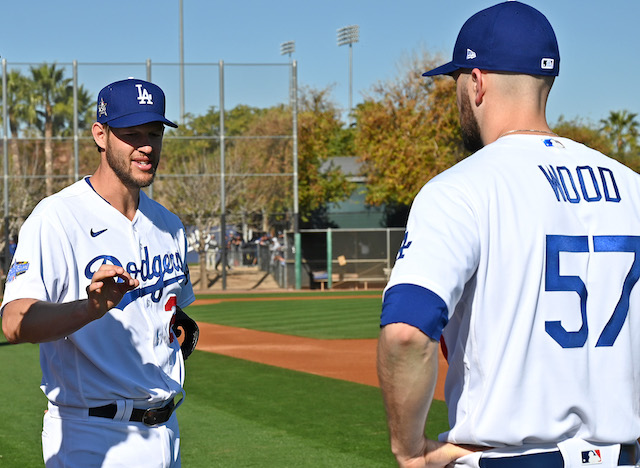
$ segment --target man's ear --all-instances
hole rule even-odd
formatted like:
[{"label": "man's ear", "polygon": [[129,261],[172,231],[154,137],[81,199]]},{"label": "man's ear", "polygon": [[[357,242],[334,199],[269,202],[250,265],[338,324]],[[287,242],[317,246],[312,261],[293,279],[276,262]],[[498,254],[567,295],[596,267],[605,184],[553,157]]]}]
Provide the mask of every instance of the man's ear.
[{"label": "man's ear", "polygon": [[102,124],[98,122],[94,122],[92,126],[92,134],[95,142],[97,146],[104,150],[106,148],[107,140],[107,133],[104,128]]},{"label": "man's ear", "polygon": [[476,106],[482,105],[484,95],[486,91],[487,82],[485,73],[484,75],[480,69],[474,68],[471,72],[471,78],[473,85],[473,89],[475,98],[474,101]]}]

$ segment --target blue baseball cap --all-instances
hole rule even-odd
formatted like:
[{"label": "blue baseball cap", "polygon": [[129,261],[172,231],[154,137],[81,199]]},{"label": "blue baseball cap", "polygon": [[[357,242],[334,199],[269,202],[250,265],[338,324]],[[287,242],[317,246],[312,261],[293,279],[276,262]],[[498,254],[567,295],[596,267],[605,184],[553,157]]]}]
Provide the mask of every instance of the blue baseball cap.
[{"label": "blue baseball cap", "polygon": [[165,95],[161,88],[154,84],[140,79],[129,78],[125,80],[115,82],[108,85],[99,92],[97,103],[97,122],[116,128],[132,127],[152,122],[161,122],[173,128],[178,128],[176,124],[165,118]]},{"label": "blue baseball cap", "polygon": [[533,75],[558,76],[560,59],[556,36],[550,23],[542,13],[530,6],[517,1],[507,1],[482,10],[468,19],[462,27],[457,38],[453,53],[453,60],[448,63],[427,72],[422,76],[449,75],[458,70],[476,68],[488,71],[512,72]]}]

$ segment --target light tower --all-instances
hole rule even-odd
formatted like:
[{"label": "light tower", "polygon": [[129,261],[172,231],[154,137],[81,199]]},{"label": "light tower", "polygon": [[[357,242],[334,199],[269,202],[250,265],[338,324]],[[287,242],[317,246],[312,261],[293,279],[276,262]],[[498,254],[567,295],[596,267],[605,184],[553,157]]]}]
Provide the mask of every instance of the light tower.
[{"label": "light tower", "polygon": [[[290,64],[291,64],[291,56],[295,51],[295,41],[288,41],[280,44],[280,51],[281,55],[288,55]],[[289,102],[291,106],[293,97],[292,95],[293,91],[292,82],[292,67],[290,67],[289,80]]]},{"label": "light tower", "polygon": [[359,41],[359,25],[350,25],[337,29],[337,42],[338,46],[349,45],[349,101],[348,106],[349,120],[351,120],[352,104],[352,77],[353,73],[352,60],[353,55],[352,52],[352,45]]}]

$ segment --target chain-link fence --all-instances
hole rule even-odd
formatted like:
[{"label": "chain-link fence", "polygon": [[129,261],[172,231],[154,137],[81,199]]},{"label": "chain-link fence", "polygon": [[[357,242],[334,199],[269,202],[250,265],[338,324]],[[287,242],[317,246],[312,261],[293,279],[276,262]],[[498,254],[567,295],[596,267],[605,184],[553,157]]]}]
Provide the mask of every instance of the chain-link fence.
[{"label": "chain-link fence", "polygon": [[[383,228],[379,229],[300,229],[302,266],[302,287],[313,289],[364,289],[381,288],[386,284],[404,235],[404,228]],[[270,271],[280,286],[284,288],[291,287],[295,279],[295,271],[294,232],[286,232],[275,240],[266,241],[261,250],[260,267],[265,271]]]},{"label": "chain-link fence", "polygon": [[0,244],[4,253],[3,270],[6,271],[20,227],[38,201],[96,170],[99,158],[90,130],[95,117],[95,99],[100,89],[110,82],[133,77],[146,79],[160,85],[167,97],[167,117],[181,125],[177,130],[167,129],[159,172],[153,185],[147,189],[148,194],[179,215],[191,232],[197,232],[189,246],[201,265],[212,243],[205,238],[216,238],[217,250],[225,261],[238,262],[239,250],[226,250],[233,236],[240,236],[243,244],[251,245],[263,232],[275,232],[294,229],[297,216],[297,81],[296,62],[276,64],[174,63],[58,63],[51,64],[12,63],[2,60],[2,71],[3,206],[4,212]]}]

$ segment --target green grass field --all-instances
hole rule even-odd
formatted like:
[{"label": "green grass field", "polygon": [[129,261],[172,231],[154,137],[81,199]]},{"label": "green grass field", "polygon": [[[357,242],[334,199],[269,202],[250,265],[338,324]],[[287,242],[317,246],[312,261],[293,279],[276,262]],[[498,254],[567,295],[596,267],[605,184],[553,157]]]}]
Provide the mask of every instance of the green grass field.
[{"label": "green grass field", "polygon": [[[213,305],[197,305],[189,307],[189,313],[195,320],[217,324],[312,338],[329,339],[355,339],[376,338],[379,332],[379,315],[381,300],[379,293],[369,292],[353,296],[364,296],[357,299],[343,298],[346,294],[323,294],[327,299],[308,300],[318,295],[294,296],[262,296],[264,301],[231,302],[235,299],[253,299],[253,297],[225,297],[231,301]],[[217,297],[202,296],[213,299]]]},{"label": "green grass field", "polygon": [[[339,468],[396,466],[388,447],[387,432],[379,389],[372,387],[307,374],[203,352],[197,350],[187,362],[187,399],[178,412],[181,428],[183,466],[192,468],[221,467],[323,467]],[[187,312],[199,321],[319,338],[376,338],[378,331],[380,298],[299,299],[300,294],[225,295],[203,297],[224,299],[250,297],[264,297],[262,301],[225,302],[213,305],[191,306]],[[42,467],[40,440],[41,423],[46,400],[39,388],[40,374],[37,345],[4,345],[4,337],[0,336],[0,377],[6,396],[0,415],[0,467]],[[433,437],[447,428],[445,404],[434,401],[427,429],[428,436]],[[323,293],[323,297],[353,295],[346,293]]]}]

